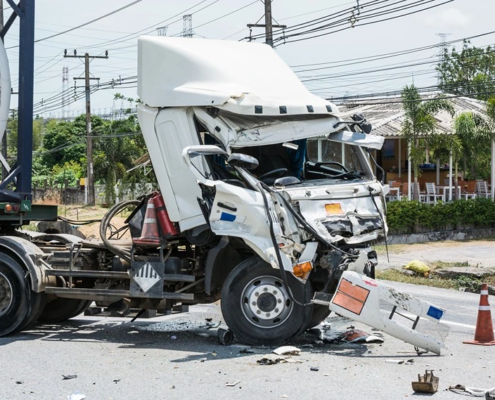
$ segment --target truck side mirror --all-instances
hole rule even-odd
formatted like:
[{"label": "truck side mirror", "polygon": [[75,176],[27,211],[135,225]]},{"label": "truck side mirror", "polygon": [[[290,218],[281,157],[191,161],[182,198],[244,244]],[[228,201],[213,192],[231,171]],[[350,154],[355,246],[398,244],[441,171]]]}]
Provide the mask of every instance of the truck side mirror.
[{"label": "truck side mirror", "polygon": [[259,163],[257,159],[251,156],[239,153],[232,153],[228,159],[228,164],[245,169],[250,170],[254,169],[258,167]]}]

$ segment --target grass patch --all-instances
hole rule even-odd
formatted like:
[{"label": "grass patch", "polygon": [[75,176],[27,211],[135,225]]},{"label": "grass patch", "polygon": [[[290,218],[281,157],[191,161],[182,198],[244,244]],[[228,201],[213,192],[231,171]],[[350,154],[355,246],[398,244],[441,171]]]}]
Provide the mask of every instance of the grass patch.
[{"label": "grass patch", "polygon": [[407,283],[411,284],[420,285],[443,288],[450,289],[457,289],[455,282],[453,280],[441,279],[426,278],[421,276],[414,276],[406,275],[399,271],[395,269],[389,269],[385,270],[376,272],[376,278],[382,280],[386,280]]},{"label": "grass patch", "polygon": [[[381,271],[377,271],[376,278],[382,280],[386,280],[433,287],[458,290],[464,287],[468,291],[479,292],[482,282],[495,287],[495,276],[484,277],[483,279],[479,279],[467,276],[459,276],[453,279],[444,279],[432,274],[429,278],[417,275],[412,276],[404,274],[399,270],[395,269],[389,269]],[[434,264],[443,264],[441,268],[458,267],[465,267],[469,266],[467,262],[455,263],[438,262]]]}]

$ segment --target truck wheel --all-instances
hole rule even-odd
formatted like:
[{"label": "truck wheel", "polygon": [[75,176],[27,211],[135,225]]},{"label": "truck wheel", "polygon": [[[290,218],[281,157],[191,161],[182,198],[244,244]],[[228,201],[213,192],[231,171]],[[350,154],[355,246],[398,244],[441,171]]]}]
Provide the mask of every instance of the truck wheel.
[{"label": "truck wheel", "polygon": [[0,336],[4,336],[22,329],[31,315],[31,302],[30,291],[27,280],[25,278],[25,272],[19,264],[12,258],[4,254],[0,253]]},{"label": "truck wheel", "polygon": [[[294,338],[304,330],[311,317],[312,307],[298,304],[293,301],[280,275],[281,271],[273,268],[259,257],[254,257],[243,261],[230,273],[223,285],[221,301],[222,314],[228,326],[239,340],[250,345],[279,345],[287,342]],[[310,302],[313,292],[310,283],[303,284],[287,272],[287,277],[293,296],[299,302],[304,304]]]},{"label": "truck wheel", "polygon": [[43,312],[38,319],[39,322],[46,323],[56,323],[65,321],[78,315],[82,313],[91,303],[91,301],[84,300],[60,298],[57,298],[46,304]]},{"label": "truck wheel", "polygon": [[322,322],[330,315],[331,311],[328,306],[320,305],[314,305],[313,312],[310,320],[305,329],[310,329],[314,327],[319,325]]}]

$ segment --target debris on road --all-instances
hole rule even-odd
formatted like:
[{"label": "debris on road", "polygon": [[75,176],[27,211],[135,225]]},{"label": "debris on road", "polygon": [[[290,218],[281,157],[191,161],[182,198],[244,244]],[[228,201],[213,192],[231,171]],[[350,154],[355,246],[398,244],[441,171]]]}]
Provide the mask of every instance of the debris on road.
[{"label": "debris on road", "polygon": [[414,363],[414,359],[403,360],[397,359],[392,359],[384,361],[387,363],[396,364],[411,365]]},{"label": "debris on road", "polygon": [[63,380],[68,380],[77,378],[77,375],[61,375],[63,376]]},{"label": "debris on road", "polygon": [[281,346],[274,350],[273,351],[274,354],[279,355],[299,355],[300,351],[302,351],[298,348],[293,346]]},{"label": "debris on road", "polygon": [[70,400],[82,400],[86,399],[86,396],[78,391],[76,391],[71,394],[72,395],[67,396],[67,399]]},{"label": "debris on road", "polygon": [[439,381],[439,377],[434,376],[433,370],[425,370],[424,376],[418,375],[418,382],[412,381],[412,387],[414,392],[427,393],[436,393],[438,390]]},{"label": "debris on road", "polygon": [[340,339],[350,343],[383,343],[384,341],[383,339],[375,335],[372,335],[366,332],[361,330],[351,329],[341,335]]},{"label": "debris on road", "polygon": [[316,371],[315,372],[319,371],[319,368],[317,367],[310,367],[311,372],[312,371]]},{"label": "debris on road", "polygon": [[290,357],[282,358],[271,358],[265,357],[257,361],[257,364],[262,365],[273,365],[281,363],[301,363],[304,361],[299,360],[295,360]]},{"label": "debris on road", "polygon": [[[231,345],[234,339],[234,335],[232,331],[220,328],[219,328],[217,332],[217,335],[218,343],[222,345],[227,346]],[[221,325],[219,321],[218,326]]]},{"label": "debris on road", "polygon": [[244,348],[239,351],[240,354],[255,354],[255,351],[252,350],[248,348]]},{"label": "debris on road", "polygon": [[458,394],[464,394],[462,395],[468,394],[475,397],[483,397],[488,400],[495,399],[495,387],[488,389],[484,389],[471,387],[467,387],[458,383],[457,385],[451,385],[448,390]]},{"label": "debris on road", "polygon": [[229,387],[233,387],[240,383],[242,381],[238,380],[236,381],[235,381],[231,383],[226,383],[226,386]]},{"label": "debris on road", "polygon": [[284,359],[282,358],[271,359],[269,358],[263,358],[259,360],[257,360],[257,364],[262,365],[274,365],[284,361]]},{"label": "debris on road", "polygon": [[24,381],[17,381],[14,383],[19,384],[24,384]]}]

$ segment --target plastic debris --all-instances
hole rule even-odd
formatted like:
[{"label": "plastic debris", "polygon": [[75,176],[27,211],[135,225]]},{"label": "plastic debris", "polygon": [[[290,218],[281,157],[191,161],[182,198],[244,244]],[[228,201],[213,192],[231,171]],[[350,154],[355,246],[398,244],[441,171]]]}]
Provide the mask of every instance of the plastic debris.
[{"label": "plastic debris", "polygon": [[25,382],[23,381],[17,381],[14,383],[18,384],[22,384]]},{"label": "plastic debris", "polygon": [[279,355],[299,355],[300,351],[302,351],[298,348],[293,346],[283,346],[273,350],[273,352],[274,354]]},{"label": "plastic debris", "polygon": [[226,386],[229,387],[233,387],[240,383],[242,381],[238,380],[236,381],[235,381],[231,383],[226,383]]},{"label": "plastic debris", "polygon": [[61,375],[63,376],[63,380],[68,380],[77,378],[77,375]]},{"label": "plastic debris", "polygon": [[116,385],[119,381],[120,382],[121,379],[115,379],[113,381]]},{"label": "plastic debris", "polygon": [[313,371],[319,371],[319,368],[317,367],[310,367],[310,370]]},{"label": "plastic debris", "polygon": [[171,340],[176,340],[177,338],[177,336],[173,335],[172,337],[171,335]]},{"label": "plastic debris", "polygon": [[352,329],[347,331],[340,336],[339,339],[343,340],[350,343],[383,343],[384,341],[383,339],[375,335],[372,335],[366,332],[361,330]]},{"label": "plastic debris", "polygon": [[67,399],[70,400],[81,400],[86,399],[86,396],[78,391],[74,391],[71,395],[67,396]]},{"label": "plastic debris", "polygon": [[240,354],[255,354],[255,351],[252,350],[247,348],[244,348],[239,351]]}]

